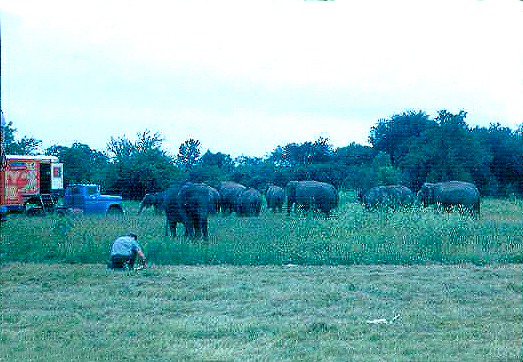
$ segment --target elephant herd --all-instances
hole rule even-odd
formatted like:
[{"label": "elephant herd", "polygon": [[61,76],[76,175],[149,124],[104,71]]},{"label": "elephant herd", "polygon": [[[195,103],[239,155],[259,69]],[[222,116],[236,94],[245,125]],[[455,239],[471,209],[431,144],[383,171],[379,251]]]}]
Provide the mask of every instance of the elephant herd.
[{"label": "elephant herd", "polygon": [[[259,216],[264,198],[262,193],[256,189],[247,187],[235,182],[227,181],[220,183],[218,190],[204,183],[189,182],[173,184],[165,192],[146,194],[140,205],[139,214],[144,208],[153,207],[156,213],[165,212],[167,219],[166,233],[176,237],[176,225],[181,222],[185,227],[185,235],[189,237],[203,237],[204,241],[208,239],[208,216],[220,212],[227,214],[234,212],[240,216]],[[438,204],[445,208],[459,205],[477,217],[480,211],[480,193],[474,184],[460,181],[450,181],[437,183],[425,183],[415,195],[409,188],[400,185],[378,186],[359,193],[358,200],[368,209],[408,207],[419,201],[424,206]],[[316,181],[289,181],[285,189],[275,185],[267,186],[265,193],[267,207],[274,212],[282,212],[285,199],[287,200],[287,215],[290,215],[293,208],[303,210],[316,209],[328,216],[338,204],[338,192],[332,184]]]},{"label": "elephant herd", "polygon": [[[165,212],[167,219],[167,235],[176,236],[176,228],[178,223],[182,223],[185,227],[185,235],[189,237],[202,237],[206,241],[208,237],[208,215],[220,212],[227,214],[234,212],[239,216],[256,216],[260,214],[263,202],[263,196],[261,192],[232,181],[221,182],[218,190],[203,183],[196,183],[190,182],[173,184],[164,192],[146,194],[141,202],[138,214],[148,207],[154,207],[155,213]],[[316,181],[290,181],[287,186],[287,190],[275,185],[267,187],[265,197],[269,209],[275,212],[283,210],[283,205],[287,196],[287,212],[289,216],[293,207],[305,210],[316,208],[327,215],[338,205],[338,193],[334,186],[327,183]]]},{"label": "elephant herd", "polygon": [[439,205],[445,209],[458,206],[478,217],[480,212],[480,194],[476,186],[471,183],[460,181],[447,181],[449,182],[431,183],[424,183],[416,195],[407,187],[399,185],[381,186],[375,187],[359,193],[358,198],[366,209],[374,209],[382,207],[388,208],[407,207],[412,205],[417,201],[426,207],[430,205]]}]

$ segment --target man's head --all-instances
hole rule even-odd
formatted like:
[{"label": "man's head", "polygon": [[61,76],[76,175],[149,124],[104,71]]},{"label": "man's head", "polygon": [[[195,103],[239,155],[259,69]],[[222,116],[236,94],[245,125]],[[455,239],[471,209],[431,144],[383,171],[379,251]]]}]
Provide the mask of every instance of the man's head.
[{"label": "man's head", "polygon": [[133,233],[130,233],[129,236],[134,238],[135,242],[137,239],[137,235]]}]

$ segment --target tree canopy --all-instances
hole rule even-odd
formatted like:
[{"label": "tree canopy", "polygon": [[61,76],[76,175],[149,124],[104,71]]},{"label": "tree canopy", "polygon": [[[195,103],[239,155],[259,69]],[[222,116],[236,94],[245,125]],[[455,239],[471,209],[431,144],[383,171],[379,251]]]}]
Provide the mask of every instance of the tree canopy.
[{"label": "tree canopy", "polygon": [[[46,154],[58,156],[64,164],[64,183],[87,182],[99,183],[108,191],[120,194],[127,198],[140,199],[145,193],[163,190],[172,182],[186,180],[203,181],[215,186],[222,180],[233,180],[262,190],[269,184],[284,186],[288,181],[312,179],[331,183],[339,188],[354,189],[363,189],[379,185],[401,183],[417,191],[424,182],[459,180],[474,182],[483,195],[503,195],[514,194],[523,195],[523,125],[513,130],[498,123],[485,127],[470,128],[466,121],[468,113],[462,110],[455,114],[446,110],[438,111],[436,117],[431,118],[422,110],[410,110],[378,121],[370,130],[369,146],[351,143],[344,147],[334,148],[327,138],[320,137],[314,141],[279,145],[265,157],[241,156],[233,160],[229,154],[207,150],[202,156],[200,150],[202,145],[199,140],[189,138],[180,145],[176,156],[169,155],[162,147],[164,139],[160,133],[147,130],[138,133],[134,140],[123,136],[110,138],[105,151],[92,150],[88,145],[76,142],[70,147],[54,145],[45,150]],[[26,137],[19,140],[14,139],[16,130],[11,122],[4,124],[7,154],[34,154],[42,141]]]},{"label": "tree canopy", "polygon": [[18,142],[15,138],[15,134],[17,131],[17,129],[13,127],[12,121],[2,124],[2,131],[4,146],[5,154],[16,155],[35,155],[42,141],[31,137],[23,136]]}]

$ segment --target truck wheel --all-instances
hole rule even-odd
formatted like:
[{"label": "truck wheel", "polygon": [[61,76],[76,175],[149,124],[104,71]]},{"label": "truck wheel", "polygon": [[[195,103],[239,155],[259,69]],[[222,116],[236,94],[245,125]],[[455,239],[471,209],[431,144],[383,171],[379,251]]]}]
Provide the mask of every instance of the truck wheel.
[{"label": "truck wheel", "polygon": [[120,207],[113,205],[111,206],[110,206],[107,212],[107,215],[119,215],[123,213],[123,211]]},{"label": "truck wheel", "polygon": [[38,216],[44,216],[45,214],[42,209],[36,208],[31,208],[27,210],[26,211],[26,215],[31,217]]}]

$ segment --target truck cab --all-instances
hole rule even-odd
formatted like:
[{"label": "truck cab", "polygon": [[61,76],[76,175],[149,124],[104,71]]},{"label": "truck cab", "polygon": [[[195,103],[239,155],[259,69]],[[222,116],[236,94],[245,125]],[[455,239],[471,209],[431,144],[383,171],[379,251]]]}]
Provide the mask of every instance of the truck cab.
[{"label": "truck cab", "polygon": [[100,191],[100,186],[95,184],[74,184],[66,187],[65,192],[65,207],[69,209],[80,210],[86,214],[119,214],[123,213],[122,202],[122,197],[118,196],[102,195]]}]

